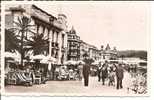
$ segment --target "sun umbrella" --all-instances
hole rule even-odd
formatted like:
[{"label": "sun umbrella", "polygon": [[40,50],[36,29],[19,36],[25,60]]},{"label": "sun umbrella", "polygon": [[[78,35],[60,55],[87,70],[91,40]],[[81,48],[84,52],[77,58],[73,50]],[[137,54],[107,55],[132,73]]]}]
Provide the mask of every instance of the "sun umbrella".
[{"label": "sun umbrella", "polygon": [[31,59],[36,60],[41,60],[46,58],[46,56],[41,54],[42,55],[36,55],[31,57]]},{"label": "sun umbrella", "polygon": [[85,62],[81,60],[77,61],[77,64],[85,64]]},{"label": "sun umbrella", "polygon": [[42,63],[47,64],[50,63],[46,60],[43,59],[39,62]]},{"label": "sun umbrella", "polygon": [[54,63],[58,60],[57,59],[51,56],[52,57],[47,56],[45,57],[40,61],[44,63],[50,63],[48,62]]},{"label": "sun umbrella", "polygon": [[17,53],[5,52],[4,54],[6,59],[11,59],[18,62],[18,60],[19,62],[21,58],[19,54]]},{"label": "sun umbrella", "polygon": [[47,57],[47,60],[50,62],[56,62],[57,60],[57,59],[51,56],[52,57]]},{"label": "sun umbrella", "polygon": [[72,60],[69,60],[67,61],[63,64],[69,65],[73,65],[77,64],[77,62]]},{"label": "sun umbrella", "polygon": [[20,57],[15,53],[7,52],[6,52],[5,53],[5,57],[18,58]]}]

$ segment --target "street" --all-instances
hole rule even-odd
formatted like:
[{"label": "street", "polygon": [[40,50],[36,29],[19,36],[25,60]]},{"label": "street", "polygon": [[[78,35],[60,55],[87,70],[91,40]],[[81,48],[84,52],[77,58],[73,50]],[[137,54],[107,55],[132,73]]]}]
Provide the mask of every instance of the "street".
[{"label": "street", "polygon": [[[36,85],[31,86],[33,87],[19,86],[11,86],[13,85],[7,86],[5,88],[5,92],[8,93],[41,93],[47,93],[53,95],[51,94],[62,95],[60,96],[65,95],[72,96],[70,95],[81,96],[139,96],[139,94],[134,94],[131,92],[128,93],[127,88],[129,86],[130,82],[130,76],[126,71],[124,75],[123,85],[123,89],[121,89],[117,90],[116,87],[112,86],[108,86],[108,81],[106,81],[106,83],[103,87],[102,82],[98,82],[98,81],[97,77],[90,77],[89,80],[89,85],[90,86],[86,87],[83,85],[83,81],[51,81],[47,81],[47,83],[46,84]],[[145,96],[147,95],[140,94],[140,96]]]}]

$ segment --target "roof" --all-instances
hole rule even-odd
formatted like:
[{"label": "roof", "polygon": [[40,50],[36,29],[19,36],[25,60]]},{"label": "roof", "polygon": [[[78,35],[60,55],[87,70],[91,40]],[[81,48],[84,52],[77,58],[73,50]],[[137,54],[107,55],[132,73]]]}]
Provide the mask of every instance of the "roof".
[{"label": "roof", "polygon": [[76,34],[76,32],[73,26],[72,27],[70,31],[70,34]]},{"label": "roof", "polygon": [[56,17],[52,15],[41,9],[35,5],[33,5],[31,6],[37,9],[46,14],[49,16],[54,17],[52,18],[58,19]]},{"label": "roof", "polygon": [[58,16],[62,16],[66,18],[68,17],[64,14],[58,14]]},{"label": "roof", "polygon": [[20,6],[16,7],[10,7],[9,10],[14,11],[18,11],[25,12],[25,9]]},{"label": "roof", "polygon": [[110,50],[111,49],[108,43],[105,49],[106,50]]}]

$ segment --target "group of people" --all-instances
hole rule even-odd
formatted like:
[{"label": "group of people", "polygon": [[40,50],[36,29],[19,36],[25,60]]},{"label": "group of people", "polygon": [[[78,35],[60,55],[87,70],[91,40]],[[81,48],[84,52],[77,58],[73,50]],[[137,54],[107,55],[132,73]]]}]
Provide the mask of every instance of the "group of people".
[{"label": "group of people", "polygon": [[105,85],[105,82],[108,78],[108,84],[109,86],[113,85],[114,87],[115,83],[115,78],[117,81],[116,80],[117,84],[116,82],[116,88],[119,89],[123,88],[122,81],[124,77],[124,70],[122,64],[118,63],[120,64],[108,64],[106,61],[103,65],[99,64],[99,66],[97,70],[98,74],[98,79],[99,83],[102,78],[102,85]]},{"label": "group of people", "polygon": [[[121,89],[123,88],[122,81],[124,77],[124,72],[123,65],[121,63],[117,64],[110,64],[107,62],[106,61],[103,65],[99,64],[97,71],[98,79],[99,83],[102,79],[102,85],[105,85],[106,82],[105,82],[108,78],[108,85],[111,86],[113,85],[114,87],[116,81],[117,83],[116,82],[116,87],[117,89]],[[84,80],[84,86],[88,86],[89,80],[90,71],[90,67],[91,65],[87,63],[85,64],[81,67],[79,68],[83,70],[79,70],[81,75],[81,72]],[[117,81],[114,80],[117,79]]]}]

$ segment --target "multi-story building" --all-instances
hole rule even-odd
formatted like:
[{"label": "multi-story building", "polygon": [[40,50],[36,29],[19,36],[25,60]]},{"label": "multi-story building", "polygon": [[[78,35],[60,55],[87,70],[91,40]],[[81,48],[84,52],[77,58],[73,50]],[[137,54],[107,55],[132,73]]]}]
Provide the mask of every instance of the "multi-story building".
[{"label": "multi-story building", "polygon": [[83,60],[84,59],[84,55],[87,54],[89,55],[89,44],[88,44],[82,40],[81,39],[80,48],[80,59]]},{"label": "multi-story building", "polygon": [[117,55],[118,53],[116,48],[115,46],[112,50],[109,45],[108,43],[106,47],[104,50],[104,46],[101,46],[101,59],[104,60],[113,60],[117,59]]},{"label": "multi-story building", "polygon": [[88,54],[89,58],[93,59],[94,60],[99,60],[100,58],[100,52],[96,46],[92,45],[89,44],[81,40],[80,49],[80,59],[83,60],[84,59],[83,55],[86,54]]},{"label": "multi-story building", "polygon": [[89,57],[93,59],[94,61],[99,60],[101,56],[100,57],[100,52],[96,46],[90,45],[89,50]]},{"label": "multi-story building", "polygon": [[80,38],[76,33],[75,29],[72,27],[72,28],[68,33],[68,46],[67,59],[70,60],[76,61],[80,60],[80,42],[81,44]]},{"label": "multi-story building", "polygon": [[[5,20],[7,30],[9,28],[15,27],[14,26],[14,21],[17,21],[18,17],[25,16],[31,19],[31,24],[36,26],[31,30],[28,37],[29,39],[32,34],[32,33],[41,34],[43,33],[44,37],[47,37],[49,40],[49,50],[44,52],[44,55],[48,55],[53,57],[57,59],[57,63],[61,64],[62,63],[66,60],[66,56],[67,40],[67,33],[66,35],[67,27],[66,25],[67,21],[67,17],[63,14],[58,14],[58,18],[57,18],[54,16],[45,11],[34,5],[21,5],[13,7],[8,7],[6,10],[6,14],[5,16],[6,20]],[[31,53],[30,55],[32,55]]]}]

